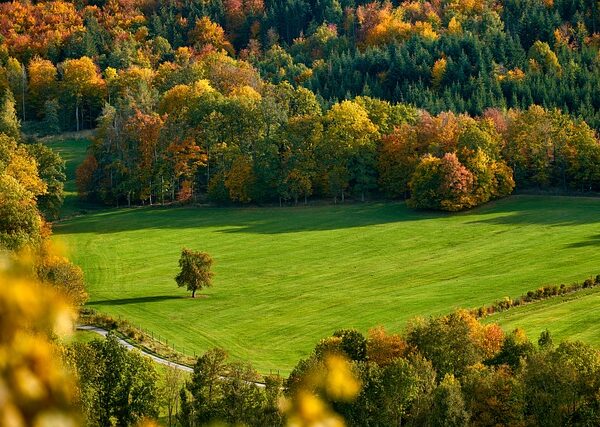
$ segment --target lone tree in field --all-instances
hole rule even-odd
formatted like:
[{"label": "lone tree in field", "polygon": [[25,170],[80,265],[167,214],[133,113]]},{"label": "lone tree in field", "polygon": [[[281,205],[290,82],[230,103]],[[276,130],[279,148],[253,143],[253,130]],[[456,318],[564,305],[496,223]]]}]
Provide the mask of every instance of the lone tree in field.
[{"label": "lone tree in field", "polygon": [[197,252],[184,248],[182,251],[179,263],[181,270],[175,279],[179,287],[186,286],[188,290],[192,291],[192,298],[195,298],[195,292],[205,287],[211,287],[213,274],[210,270],[213,262],[213,260],[209,254],[202,252]]}]

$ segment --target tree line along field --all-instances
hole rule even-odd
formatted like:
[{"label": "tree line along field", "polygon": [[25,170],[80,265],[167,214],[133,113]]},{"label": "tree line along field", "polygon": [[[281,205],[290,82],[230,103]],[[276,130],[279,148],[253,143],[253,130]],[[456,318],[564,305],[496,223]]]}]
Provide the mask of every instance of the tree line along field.
[{"label": "tree line along field", "polygon": [[[458,307],[477,307],[507,296],[515,296],[545,284],[575,281],[597,273],[597,236],[600,200],[583,198],[516,196],[459,215],[410,210],[402,203],[379,203],[289,208],[166,208],[154,207],[102,211],[64,221],[54,226],[55,234],[70,246],[72,260],[83,268],[91,298],[88,305],[103,312],[123,317],[164,337],[187,353],[200,352],[216,346],[224,347],[234,358],[250,361],[262,372],[274,369],[286,374],[300,357],[305,356],[319,339],[338,329],[353,327],[363,331],[380,324],[392,331],[402,330],[407,320],[417,315],[444,314]],[[177,262],[182,247],[209,252],[215,260],[214,288],[202,292],[203,298],[191,299],[185,291],[176,287]],[[542,326],[553,328],[549,321]]]}]

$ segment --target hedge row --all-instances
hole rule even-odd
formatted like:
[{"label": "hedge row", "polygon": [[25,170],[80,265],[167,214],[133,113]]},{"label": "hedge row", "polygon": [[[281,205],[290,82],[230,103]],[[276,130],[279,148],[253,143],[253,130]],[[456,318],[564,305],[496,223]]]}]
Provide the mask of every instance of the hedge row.
[{"label": "hedge row", "polygon": [[588,278],[581,283],[577,282],[567,285],[563,284],[557,285],[550,285],[539,288],[534,291],[529,291],[513,300],[509,297],[505,297],[501,300],[499,300],[488,306],[483,306],[471,310],[471,313],[478,318],[482,318],[489,315],[533,302],[542,300],[557,296],[573,293],[585,289],[591,288],[600,285],[600,273],[594,279]]}]

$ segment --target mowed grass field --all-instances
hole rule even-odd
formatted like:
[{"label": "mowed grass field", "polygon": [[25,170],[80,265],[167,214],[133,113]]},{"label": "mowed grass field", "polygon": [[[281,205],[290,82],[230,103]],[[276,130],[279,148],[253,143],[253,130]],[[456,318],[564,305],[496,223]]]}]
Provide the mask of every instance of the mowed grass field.
[{"label": "mowed grass field", "polygon": [[80,132],[79,134],[75,133],[70,138],[63,138],[57,137],[45,139],[44,143],[60,154],[66,164],[66,170],[67,180],[65,183],[65,197],[61,212],[61,217],[69,217],[82,211],[95,210],[99,207],[78,198],[75,177],[76,169],[83,161],[87,154],[87,149],[90,143],[89,136],[89,132]]},{"label": "mowed grass field", "polygon": [[543,330],[549,329],[555,341],[561,341],[567,339],[571,341],[578,340],[592,344],[600,347],[600,328],[598,328],[600,301],[600,288],[587,289],[573,294],[549,299],[509,310],[486,318],[484,322],[497,322],[507,331],[513,330],[518,327],[523,328],[532,341],[536,341]]},{"label": "mowed grass field", "polygon": [[[445,314],[459,307],[476,307],[506,296],[514,297],[538,286],[578,280],[600,273],[600,200],[589,198],[514,196],[459,215],[413,211],[401,203],[382,203],[280,208],[141,208],[98,211],[55,224],[55,237],[68,243],[73,261],[83,268],[91,298],[89,305],[101,311],[127,319],[164,337],[187,353],[199,353],[217,345],[226,349],[233,358],[249,361],[263,373],[273,369],[286,375],[300,358],[307,356],[318,340],[339,328],[357,328],[364,332],[378,324],[392,331],[401,331],[411,316]],[[215,260],[214,287],[192,300],[184,289],[176,287],[177,262],[182,247],[209,252]],[[565,329],[557,335],[568,336],[570,327],[577,327],[581,336],[596,339],[596,332],[587,332],[600,318],[595,306],[598,296],[579,312],[582,320],[571,326],[569,310],[557,313],[556,319]],[[501,323],[510,326],[531,321],[527,313],[521,318],[508,318]],[[536,322],[553,330],[553,322],[540,310]],[[530,323],[535,336],[538,325]]]}]

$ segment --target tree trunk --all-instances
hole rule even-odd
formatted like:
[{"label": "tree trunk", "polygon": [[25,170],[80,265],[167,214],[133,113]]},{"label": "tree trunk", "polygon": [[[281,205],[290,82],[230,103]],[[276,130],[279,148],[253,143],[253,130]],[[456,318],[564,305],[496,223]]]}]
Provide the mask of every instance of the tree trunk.
[{"label": "tree trunk", "polygon": [[361,192],[361,201],[364,202],[365,200],[365,196],[364,192],[365,191]]},{"label": "tree trunk", "polygon": [[22,67],[22,113],[23,121],[27,120],[26,119],[25,106],[26,81],[26,74],[24,64]]},{"label": "tree trunk", "polygon": [[162,174],[161,176],[161,184],[160,189],[161,199],[161,203],[164,207],[164,178]]},{"label": "tree trunk", "polygon": [[79,104],[80,103],[76,102],[76,108],[75,112],[76,118],[76,130],[79,131]]},{"label": "tree trunk", "polygon": [[210,180],[210,149],[207,149],[207,179],[206,181],[207,191],[208,193],[208,189]]},{"label": "tree trunk", "polygon": [[192,298],[195,298],[195,295],[196,289],[193,289],[192,292]]},{"label": "tree trunk", "polygon": [[344,203],[345,199],[345,194],[343,189],[342,188],[341,195],[341,202]]},{"label": "tree trunk", "polygon": [[305,195],[304,198],[304,204],[307,205],[307,195]]}]

